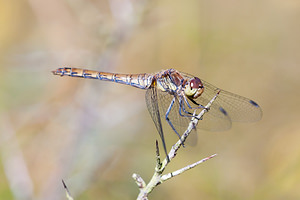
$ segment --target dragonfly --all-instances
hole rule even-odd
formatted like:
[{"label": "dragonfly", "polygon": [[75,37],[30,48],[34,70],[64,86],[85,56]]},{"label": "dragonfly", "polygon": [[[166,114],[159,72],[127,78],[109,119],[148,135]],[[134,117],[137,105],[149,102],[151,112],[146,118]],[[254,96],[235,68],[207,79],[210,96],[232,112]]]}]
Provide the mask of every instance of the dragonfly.
[{"label": "dragonfly", "polygon": [[[202,117],[198,126],[200,129],[212,131],[220,131],[230,129],[233,122],[252,122],[259,121],[262,117],[262,110],[258,104],[252,100],[221,89],[195,76],[172,69],[163,70],[157,73],[125,74],[103,72],[78,68],[67,67],[59,68],[51,72],[55,75],[77,77],[89,79],[96,79],[104,81],[109,81],[132,86],[137,88],[146,90],[145,96],[147,107],[161,139],[165,154],[168,156],[162,123],[164,119],[180,139],[182,131],[186,129],[192,118],[195,117],[195,112],[207,109],[204,107],[218,92],[218,97],[211,106],[206,114]],[[197,131],[194,127],[193,132]]]}]

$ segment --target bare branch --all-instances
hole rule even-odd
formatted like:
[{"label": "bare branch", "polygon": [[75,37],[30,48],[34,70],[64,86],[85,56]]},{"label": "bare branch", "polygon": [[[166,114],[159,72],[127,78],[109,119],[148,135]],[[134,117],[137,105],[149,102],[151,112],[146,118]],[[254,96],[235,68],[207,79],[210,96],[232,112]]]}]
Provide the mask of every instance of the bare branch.
[{"label": "bare branch", "polygon": [[217,97],[219,95],[220,91],[219,90],[216,94],[205,107],[196,117],[194,112],[194,115],[186,130],[181,137],[172,147],[168,155],[168,156],[170,160],[168,161],[167,157],[164,159],[162,163],[161,163],[158,145],[158,143],[156,140],[156,164],[155,171],[150,181],[146,186],[146,184],[140,176],[136,174],[133,174],[133,177],[135,180],[140,189],[140,192],[137,198],[139,200],[144,200],[148,199],[148,196],[155,187],[167,180],[197,166],[202,163],[216,156],[218,154],[214,154],[201,160],[197,162],[170,173],[163,175],[162,174],[169,162],[176,156],[177,152],[182,145],[186,140],[190,133],[197,125],[199,121],[203,117],[206,112],[208,112],[210,107]]}]

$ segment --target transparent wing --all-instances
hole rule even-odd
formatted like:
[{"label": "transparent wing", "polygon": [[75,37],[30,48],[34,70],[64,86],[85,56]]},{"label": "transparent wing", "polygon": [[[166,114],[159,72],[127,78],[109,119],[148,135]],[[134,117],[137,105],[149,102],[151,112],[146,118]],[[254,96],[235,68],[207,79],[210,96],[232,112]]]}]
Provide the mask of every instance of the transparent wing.
[{"label": "transparent wing", "polygon": [[[237,122],[252,122],[259,121],[262,117],[262,111],[260,107],[255,101],[221,89],[221,90],[220,94],[216,100],[217,104],[224,108],[227,113],[230,117],[232,121]],[[207,99],[211,99],[216,93],[216,91],[220,90],[220,89],[205,81],[202,81],[204,85],[205,89],[205,91],[202,96]]]},{"label": "transparent wing", "polygon": [[[233,121],[240,122],[252,122],[260,120],[262,116],[262,111],[258,104],[249,99],[226,91],[218,88],[207,82],[202,80],[204,87],[204,91],[198,98],[193,101],[187,99],[189,105],[191,105],[192,109],[190,109],[185,101],[181,99],[184,103],[183,107],[185,108],[186,114],[180,106],[180,98],[183,98],[155,88],[148,89],[146,96],[147,105],[149,112],[164,143],[164,138],[162,128],[161,120],[165,120],[166,114],[174,97],[175,99],[174,103],[169,112],[168,117],[173,126],[180,135],[184,132],[190,123],[191,117],[187,117],[181,116],[179,110],[183,114],[191,116],[191,114],[196,110],[197,115],[203,109],[198,106],[199,105],[205,106],[217,93],[220,89],[220,93],[210,108],[209,112],[204,115],[197,127],[198,128],[211,131],[220,131],[230,129]],[[182,73],[184,78],[191,79],[193,76]],[[197,138],[192,136],[197,134],[192,133],[189,139],[196,140]],[[192,131],[196,133],[196,128]]]},{"label": "transparent wing", "polygon": [[149,87],[151,88],[147,89],[145,97],[148,110],[150,114],[158,132],[161,138],[163,147],[166,155],[168,157],[165,140],[161,121],[161,117],[160,110],[158,104],[157,88],[155,87]]},{"label": "transparent wing", "polygon": [[[180,105],[179,104],[179,100],[177,96],[174,96],[168,93],[169,92],[164,92],[160,90],[157,90],[157,94],[158,106],[160,111],[161,119],[163,120],[167,120],[165,119],[167,111],[174,97],[175,101],[169,112],[168,117],[170,121],[173,125],[176,130],[179,134],[180,135],[182,135],[187,128],[190,122],[191,118],[189,117],[184,117],[179,114]],[[186,142],[190,145],[195,145],[197,142],[197,138],[196,129],[193,129],[189,136],[187,141]]]},{"label": "transparent wing", "polygon": [[[227,130],[231,128],[232,124],[230,116],[220,110],[221,106],[217,103],[218,96],[211,106],[208,112],[204,114],[203,118],[199,121],[197,128],[204,130],[213,131],[218,131]],[[197,103],[203,106],[207,105],[208,103],[213,97],[209,99],[202,96],[198,98],[197,99]],[[202,110],[203,109],[197,109],[197,114],[199,114]],[[197,107],[193,104],[194,103],[189,101],[191,106],[192,105],[194,106],[192,107]],[[187,109],[191,112],[193,110]],[[213,94],[215,96],[217,92]]]},{"label": "transparent wing", "polygon": [[[217,91],[221,91],[216,100],[213,104],[208,113],[204,115],[203,119],[198,126],[198,128],[206,130],[215,131],[228,130],[231,126],[231,121],[238,122],[252,122],[260,120],[262,116],[262,111],[258,104],[252,100],[232,93],[218,88],[209,83],[205,81],[201,80],[204,86],[204,91],[195,101],[199,104],[204,106],[216,95]],[[193,77],[188,75],[189,78]]]}]

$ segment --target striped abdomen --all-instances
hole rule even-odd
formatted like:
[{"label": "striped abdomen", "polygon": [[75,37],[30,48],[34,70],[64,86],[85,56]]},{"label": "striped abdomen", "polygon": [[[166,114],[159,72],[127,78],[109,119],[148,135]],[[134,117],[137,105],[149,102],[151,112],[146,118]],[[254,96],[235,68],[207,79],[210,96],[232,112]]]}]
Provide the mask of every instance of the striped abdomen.
[{"label": "striped abdomen", "polygon": [[114,82],[133,86],[138,88],[145,89],[149,88],[152,82],[153,78],[154,77],[149,74],[145,74],[147,73],[141,74],[121,74],[104,72],[100,72],[96,71],[77,68],[69,68],[67,67],[63,68],[59,68],[56,70],[51,72],[55,75],[68,76],[75,77],[88,78],[93,79],[97,79],[106,81],[110,81]]}]

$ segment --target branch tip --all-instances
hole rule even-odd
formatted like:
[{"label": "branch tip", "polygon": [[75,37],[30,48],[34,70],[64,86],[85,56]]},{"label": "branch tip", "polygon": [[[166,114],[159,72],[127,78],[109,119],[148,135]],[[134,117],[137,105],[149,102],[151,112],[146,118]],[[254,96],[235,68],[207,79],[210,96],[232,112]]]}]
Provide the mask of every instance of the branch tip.
[{"label": "branch tip", "polygon": [[144,181],[141,176],[135,173],[132,175],[132,177],[135,181],[139,188],[142,189],[146,187],[146,183]]},{"label": "branch tip", "polygon": [[62,180],[63,185],[66,190],[68,189],[63,179]]},{"label": "branch tip", "polygon": [[64,188],[66,192],[66,196],[68,200],[73,200],[72,196],[71,196],[67,186],[62,178],[62,181]]},{"label": "branch tip", "polygon": [[160,156],[159,149],[158,141],[156,139],[156,156],[159,157]]}]

